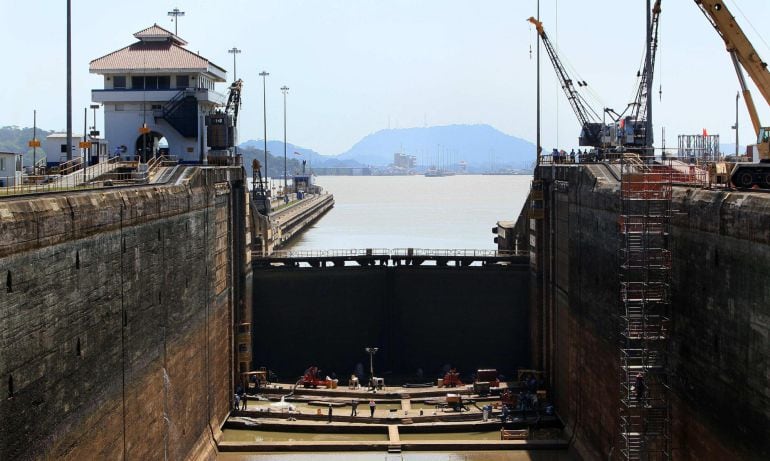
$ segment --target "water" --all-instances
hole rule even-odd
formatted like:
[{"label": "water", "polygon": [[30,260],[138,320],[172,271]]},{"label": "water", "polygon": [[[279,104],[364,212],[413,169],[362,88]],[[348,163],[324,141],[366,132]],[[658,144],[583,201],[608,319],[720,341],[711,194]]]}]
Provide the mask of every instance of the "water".
[{"label": "water", "polygon": [[[452,177],[428,178],[418,176],[370,177],[320,176],[316,182],[335,196],[335,207],[314,225],[291,242],[287,249],[304,250],[320,250],[344,248],[446,248],[495,249],[491,230],[499,220],[514,220],[518,217],[530,187],[531,176],[499,176],[464,175]],[[380,452],[326,453],[218,453],[218,461],[330,461],[334,460],[465,461],[565,461],[574,459],[567,451],[512,451],[436,452],[406,452],[395,455]],[[225,430],[225,440],[256,441],[279,440],[282,436],[296,440],[328,440],[332,437],[362,441],[387,440],[387,434],[350,434],[284,433]],[[499,440],[499,431],[488,432],[439,434],[401,434],[402,440]],[[400,403],[377,404],[377,412],[386,415],[391,408],[400,409]],[[410,414],[418,414],[420,409],[432,412],[435,406],[414,402]],[[359,414],[368,415],[367,405],[358,405]],[[349,414],[349,407],[333,410],[342,414]],[[305,410],[316,411],[308,406]]]},{"label": "water", "polygon": [[[297,401],[290,401],[289,403],[294,406],[296,412],[303,414],[317,414],[319,408],[324,416],[328,413],[326,405],[312,404],[307,402]],[[261,401],[249,400],[246,407],[250,410],[255,410],[265,412],[277,413],[288,412],[273,405],[276,402],[268,401]],[[381,417],[386,417],[391,409],[401,410],[401,405],[399,401],[394,403],[377,403],[376,410],[376,416]],[[361,400],[358,406],[358,414],[363,417],[369,415],[369,408],[366,400]],[[349,415],[351,410],[350,404],[344,405],[346,406],[333,408],[334,415]]]},{"label": "water", "polygon": [[500,433],[499,429],[494,431],[470,432],[434,433],[399,433],[400,440],[405,442],[410,441],[419,441],[423,440],[428,441],[438,441],[479,440],[500,440]]},{"label": "water", "polygon": [[256,453],[218,453],[217,461],[335,461],[344,460],[367,461],[570,461],[575,459],[565,451],[508,451],[448,452],[405,452],[398,454],[389,454],[381,452],[331,453],[266,453],[262,454]]},{"label": "water", "polygon": [[224,429],[222,441],[229,442],[268,442],[319,441],[355,441],[359,442],[382,441],[388,441],[387,429],[383,429],[383,433],[331,433],[309,432],[290,432],[231,429]]},{"label": "water", "polygon": [[491,231],[498,220],[516,220],[530,188],[531,176],[504,176],[458,175],[447,177],[427,178],[423,176],[383,176],[363,177],[341,176],[319,176],[316,182],[335,196],[335,207],[306,231],[292,241],[286,249],[305,250],[318,250],[348,248],[437,248],[496,249]]}]

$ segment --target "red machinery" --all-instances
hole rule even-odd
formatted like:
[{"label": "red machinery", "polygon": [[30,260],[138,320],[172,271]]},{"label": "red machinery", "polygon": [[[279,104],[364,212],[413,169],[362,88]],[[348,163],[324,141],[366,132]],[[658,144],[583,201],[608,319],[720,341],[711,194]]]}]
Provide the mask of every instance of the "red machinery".
[{"label": "red machinery", "polygon": [[443,379],[443,387],[453,387],[464,386],[460,378],[460,374],[456,369],[452,368],[445,375]]},{"label": "red machinery", "polygon": [[474,393],[483,396],[487,395],[491,393],[491,388],[498,388],[499,386],[498,374],[496,369],[478,369],[473,385]]},{"label": "red machinery", "polygon": [[304,388],[311,387],[316,388],[320,385],[321,386],[326,386],[326,380],[322,378],[320,374],[320,370],[315,366],[310,366],[305,372],[300,382]]},{"label": "red machinery", "polygon": [[501,393],[501,404],[513,408],[515,408],[518,403],[518,397],[509,389],[507,389]]}]

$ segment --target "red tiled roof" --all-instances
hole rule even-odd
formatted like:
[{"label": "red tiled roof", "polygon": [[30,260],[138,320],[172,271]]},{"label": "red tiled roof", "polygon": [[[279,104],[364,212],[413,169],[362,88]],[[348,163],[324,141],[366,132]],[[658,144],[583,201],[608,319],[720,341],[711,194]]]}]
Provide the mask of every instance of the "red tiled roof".
[{"label": "red tiled roof", "polygon": [[205,72],[210,64],[208,60],[170,41],[158,42],[145,42],[141,41],[91,61],[89,68],[92,73],[100,73],[100,71],[162,70],[191,70]]},{"label": "red tiled roof", "polygon": [[178,37],[171,32],[155,24],[147,28],[134,34],[134,37],[140,40],[149,39],[170,39],[177,42],[182,45],[187,45],[187,42]]}]

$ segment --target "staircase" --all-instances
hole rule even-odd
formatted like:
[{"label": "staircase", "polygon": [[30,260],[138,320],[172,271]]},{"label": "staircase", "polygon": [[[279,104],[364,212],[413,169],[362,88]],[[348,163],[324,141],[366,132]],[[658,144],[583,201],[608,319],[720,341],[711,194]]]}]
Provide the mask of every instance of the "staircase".
[{"label": "staircase", "polygon": [[193,90],[184,89],[180,91],[159,110],[154,113],[155,120],[162,119],[169,123],[173,128],[185,137],[190,138],[195,138],[198,134],[198,101]]},{"label": "staircase", "polygon": [[93,165],[87,167],[85,173],[80,169],[64,175],[58,175],[53,183],[55,187],[68,188],[74,188],[88,182],[100,179],[103,175],[108,175],[116,170],[119,165],[120,157],[114,157],[106,161]]}]

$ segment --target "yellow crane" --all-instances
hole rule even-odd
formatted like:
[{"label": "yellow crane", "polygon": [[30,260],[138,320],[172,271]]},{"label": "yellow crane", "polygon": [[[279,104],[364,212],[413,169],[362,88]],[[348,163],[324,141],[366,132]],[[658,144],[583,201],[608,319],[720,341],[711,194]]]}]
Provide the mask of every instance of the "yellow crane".
[{"label": "yellow crane", "polygon": [[746,162],[735,164],[731,172],[731,181],[736,187],[750,188],[756,185],[762,188],[770,189],[770,127],[761,126],[757,110],[750,92],[746,85],[743,70],[747,73],[757,87],[767,103],[770,107],[770,73],[767,68],[767,63],[763,61],[725,4],[719,0],[694,0],[704,14],[723,40],[734,64],[744,98],[757,138],[756,145],[748,146],[749,160],[753,160],[753,154],[756,153],[759,160],[758,164]]}]

